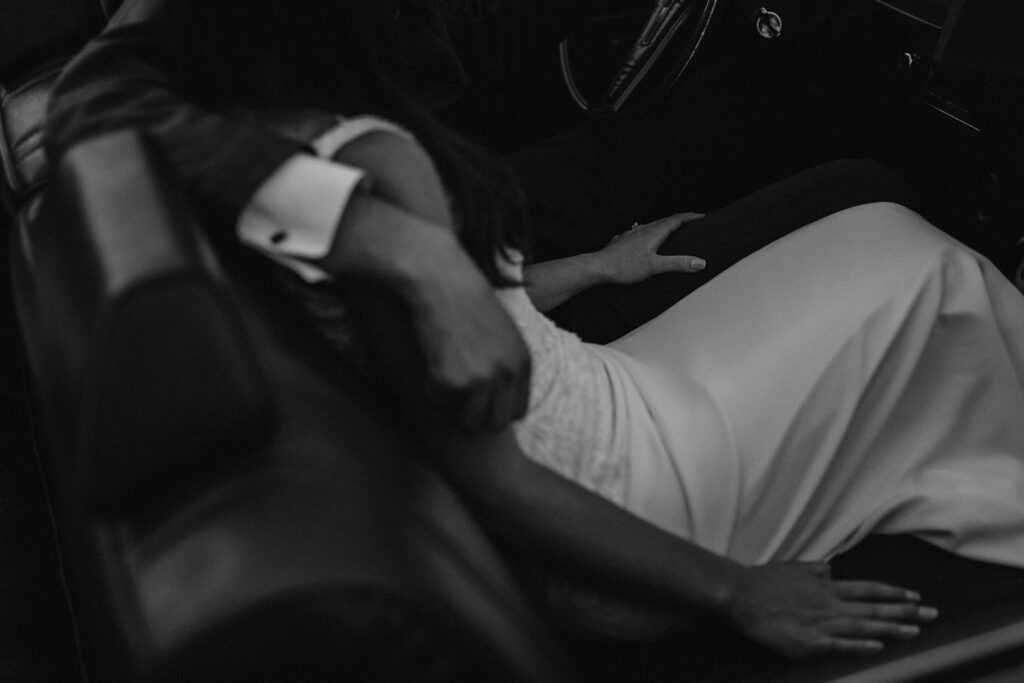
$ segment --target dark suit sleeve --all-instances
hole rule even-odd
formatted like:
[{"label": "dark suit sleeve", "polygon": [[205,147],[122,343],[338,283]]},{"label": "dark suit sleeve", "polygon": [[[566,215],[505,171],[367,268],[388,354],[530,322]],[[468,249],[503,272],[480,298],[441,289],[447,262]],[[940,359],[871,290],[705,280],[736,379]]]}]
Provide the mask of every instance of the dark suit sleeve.
[{"label": "dark suit sleeve", "polygon": [[220,114],[187,101],[192,70],[181,46],[171,39],[157,2],[127,0],[103,33],[86,46],[62,73],[51,99],[46,131],[48,153],[54,159],[76,142],[107,131],[129,127],[146,128],[164,148],[170,163],[198,199],[229,216],[239,213],[262,182],[289,157],[306,149],[302,142],[273,133],[250,117]]}]

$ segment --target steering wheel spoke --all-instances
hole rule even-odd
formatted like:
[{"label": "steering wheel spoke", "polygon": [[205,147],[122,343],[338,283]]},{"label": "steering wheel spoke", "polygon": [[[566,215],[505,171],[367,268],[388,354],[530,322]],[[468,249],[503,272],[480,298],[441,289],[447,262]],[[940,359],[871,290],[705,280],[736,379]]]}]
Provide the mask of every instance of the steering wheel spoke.
[{"label": "steering wheel spoke", "polygon": [[560,56],[563,78],[571,96],[578,106],[589,113],[600,116],[611,116],[633,110],[663,95],[687,72],[703,43],[707,30],[718,4],[718,0],[657,0],[622,60],[607,83],[596,92],[585,93],[577,80],[573,40],[565,40],[560,46]]}]

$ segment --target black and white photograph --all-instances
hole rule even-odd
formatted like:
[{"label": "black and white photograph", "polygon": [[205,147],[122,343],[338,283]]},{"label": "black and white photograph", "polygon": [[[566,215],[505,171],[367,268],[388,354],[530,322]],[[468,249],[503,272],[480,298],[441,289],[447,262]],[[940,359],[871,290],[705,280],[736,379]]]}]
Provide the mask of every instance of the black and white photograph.
[{"label": "black and white photograph", "polygon": [[1009,683],[1024,681],[1024,2],[1009,0],[0,0],[0,400],[0,683]]}]

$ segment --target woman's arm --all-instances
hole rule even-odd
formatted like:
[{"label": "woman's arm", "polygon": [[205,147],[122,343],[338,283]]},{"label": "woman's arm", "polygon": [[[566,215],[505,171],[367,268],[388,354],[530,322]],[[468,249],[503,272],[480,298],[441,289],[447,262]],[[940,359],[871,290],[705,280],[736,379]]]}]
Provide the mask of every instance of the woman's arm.
[{"label": "woman's arm", "polygon": [[685,213],[675,215],[644,225],[637,225],[617,236],[600,251],[529,265],[524,270],[527,293],[538,310],[545,311],[552,309],[588,288],[601,284],[628,284],[641,281],[658,273],[673,272],[698,272],[706,266],[703,259],[691,256],[658,254],[658,249],[668,236],[682,224],[700,218],[700,214]]},{"label": "woman's arm", "polygon": [[[918,633],[916,623],[934,618],[934,613],[917,605],[918,597],[903,589],[872,583],[830,581],[826,565],[792,563],[747,568],[667,533],[525,457],[508,429],[495,433],[468,431],[455,425],[407,380],[423,372],[422,361],[409,341],[409,321],[386,293],[377,290],[359,298],[356,309],[379,357],[385,387],[397,387],[391,396],[433,452],[452,483],[466,498],[485,524],[506,542],[523,548],[576,575],[611,583],[636,596],[671,606],[683,614],[693,610],[710,611],[731,621],[740,632],[793,657],[822,652],[871,652],[882,648],[881,637],[911,638]],[[434,191],[443,195],[437,175],[417,179],[417,184],[434,183]],[[416,209],[414,195],[424,191],[420,185],[405,195],[407,208]],[[436,206],[424,206],[426,213],[438,210]],[[400,182],[392,190],[404,195]]]},{"label": "woman's arm", "polygon": [[682,616],[717,615],[734,625],[738,632],[794,658],[824,653],[865,654],[883,649],[883,638],[907,639],[918,635],[919,624],[936,618],[934,610],[918,605],[919,597],[902,588],[867,582],[831,581],[825,563],[780,563],[747,568],[662,530],[525,457],[508,428],[499,433],[471,432],[457,427],[418,393],[407,379],[423,371],[408,340],[408,321],[401,317],[400,308],[386,305],[379,292],[360,297],[363,325],[380,357],[385,387],[401,387],[391,396],[438,460],[448,479],[469,503],[483,524],[505,542],[560,568],[563,573],[612,586],[623,594],[671,608]]},{"label": "woman's arm", "polygon": [[919,597],[901,588],[866,582],[831,581],[825,563],[780,563],[747,568],[667,533],[523,456],[509,430],[499,435],[467,433],[453,430],[420,404],[411,411],[421,431],[427,435],[451,480],[484,521],[501,539],[546,560],[571,575],[611,585],[625,594],[674,609],[679,615],[699,617],[709,612],[725,619],[746,636],[787,655],[800,657],[830,652],[856,654],[875,652],[883,648],[882,638],[909,639],[919,634],[918,623],[930,621],[937,613],[918,605]]}]

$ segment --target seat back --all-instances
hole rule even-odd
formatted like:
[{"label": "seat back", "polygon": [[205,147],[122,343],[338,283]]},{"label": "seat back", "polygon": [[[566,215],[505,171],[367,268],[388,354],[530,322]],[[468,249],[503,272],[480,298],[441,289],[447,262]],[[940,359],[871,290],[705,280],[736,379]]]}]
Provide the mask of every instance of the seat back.
[{"label": "seat back", "polygon": [[413,680],[564,681],[569,675],[559,647],[468,510],[420,456],[420,446],[367,386],[353,378],[271,296],[266,282],[221,268],[153,150],[136,131],[121,131],[80,143],[60,160],[30,229],[16,232],[11,262],[19,322],[41,411],[48,485],[56,513],[67,582],[90,679],[102,680],[179,681],[328,680],[344,672],[353,680]]},{"label": "seat back", "polygon": [[[0,16],[0,149],[3,171],[2,198],[18,229],[10,235],[13,293],[39,414],[43,461],[63,558],[62,571],[76,622],[82,658],[91,680],[194,681],[268,680],[323,679],[563,681],[568,677],[563,655],[483,532],[442,480],[416,457],[416,444],[364,395],[327,382],[337,376],[306,358],[308,342],[288,320],[276,321],[264,299],[228,284],[189,218],[172,180],[131,131],[83,143],[51,170],[43,146],[43,125],[52,88],[69,56],[103,27],[119,0],[10,0]],[[134,1],[119,17],[145,4]]]}]

